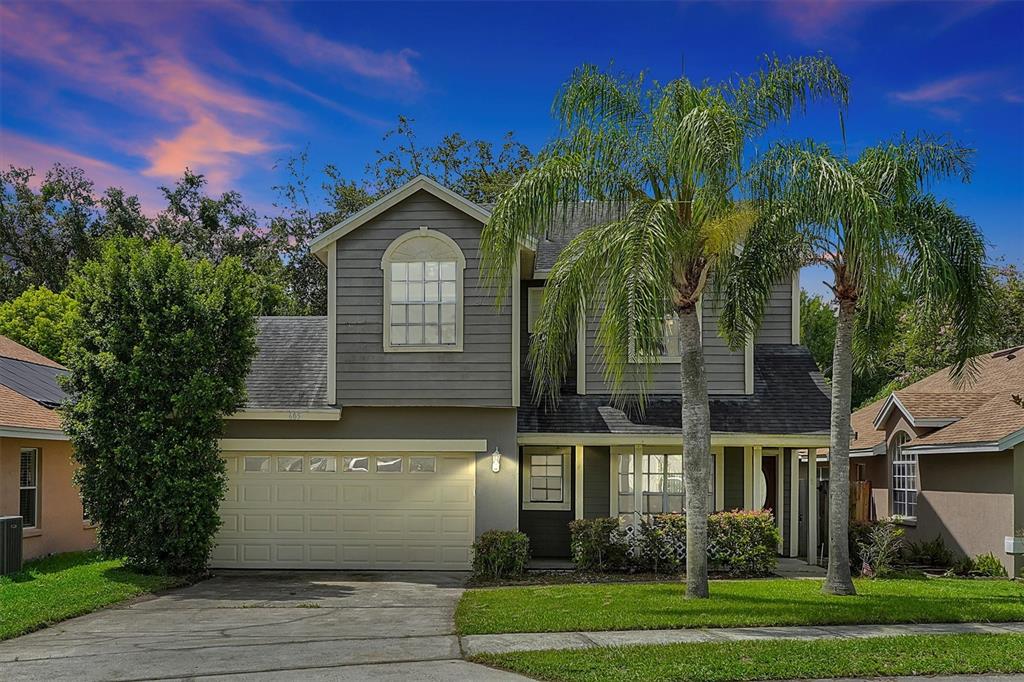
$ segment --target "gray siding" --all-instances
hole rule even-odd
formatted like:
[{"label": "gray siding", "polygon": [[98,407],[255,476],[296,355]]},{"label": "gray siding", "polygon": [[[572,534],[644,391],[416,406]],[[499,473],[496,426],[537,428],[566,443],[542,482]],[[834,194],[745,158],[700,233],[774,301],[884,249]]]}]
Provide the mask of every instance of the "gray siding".
[{"label": "gray siding", "polygon": [[[494,295],[480,279],[480,222],[422,190],[340,239],[337,246],[337,386],[340,405],[490,406],[503,407],[512,406],[511,304],[507,301],[502,310],[495,310]],[[383,276],[380,259],[392,240],[423,225],[446,234],[458,243],[466,258],[464,281],[464,350],[460,352],[383,352]]]},{"label": "gray siding", "polygon": [[742,447],[725,447],[724,452],[724,506],[726,510],[742,509],[744,505],[744,451]]},{"label": "gray siding", "polygon": [[[735,395],[744,393],[744,350],[731,351],[723,338],[719,336],[717,323],[720,307],[710,294],[704,297],[702,321],[702,334],[709,393],[715,395]],[[610,387],[604,380],[600,350],[597,345],[598,320],[594,318],[587,322],[587,379],[586,392],[596,394],[610,393]],[[651,377],[648,392],[654,394],[679,394],[679,366],[677,362],[650,365]],[[638,366],[638,371],[647,371],[644,367]]]},{"label": "gray siding", "polygon": [[586,446],[584,450],[584,472],[583,484],[584,488],[583,513],[584,518],[601,518],[610,516],[610,493],[611,489],[610,474],[610,447],[594,447]]},{"label": "gray siding", "polygon": [[764,314],[761,327],[755,337],[755,343],[762,344],[792,344],[792,278],[788,278],[774,285],[772,295],[765,307]]}]

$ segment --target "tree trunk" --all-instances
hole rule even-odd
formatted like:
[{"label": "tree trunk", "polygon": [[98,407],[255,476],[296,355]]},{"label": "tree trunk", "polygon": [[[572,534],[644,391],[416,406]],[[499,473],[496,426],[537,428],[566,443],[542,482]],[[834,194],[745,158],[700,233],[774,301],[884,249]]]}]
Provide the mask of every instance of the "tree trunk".
[{"label": "tree trunk", "polygon": [[839,305],[833,361],[831,413],[831,433],[829,459],[830,471],[828,498],[829,502],[829,560],[826,580],[822,589],[824,593],[838,595],[852,595],[856,593],[851,577],[849,553],[849,459],[851,424],[851,402],[853,371],[852,341],[855,307],[855,301],[841,298]]},{"label": "tree trunk", "polygon": [[691,307],[679,312],[681,416],[684,468],[686,527],[686,598],[709,598],[707,544],[708,512],[708,493],[710,485],[710,418],[707,386],[699,320],[695,309]]}]

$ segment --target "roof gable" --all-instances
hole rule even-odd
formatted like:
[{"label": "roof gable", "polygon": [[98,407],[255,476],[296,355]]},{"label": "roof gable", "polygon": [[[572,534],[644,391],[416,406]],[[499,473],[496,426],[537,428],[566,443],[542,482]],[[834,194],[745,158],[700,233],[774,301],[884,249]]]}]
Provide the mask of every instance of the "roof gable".
[{"label": "roof gable", "polygon": [[323,262],[326,258],[326,249],[328,245],[353,231],[419,191],[425,191],[482,223],[486,223],[490,216],[490,212],[477,204],[446,188],[424,175],[420,175],[399,188],[379,199],[369,206],[347,218],[314,239],[310,244],[310,251],[316,254]]}]

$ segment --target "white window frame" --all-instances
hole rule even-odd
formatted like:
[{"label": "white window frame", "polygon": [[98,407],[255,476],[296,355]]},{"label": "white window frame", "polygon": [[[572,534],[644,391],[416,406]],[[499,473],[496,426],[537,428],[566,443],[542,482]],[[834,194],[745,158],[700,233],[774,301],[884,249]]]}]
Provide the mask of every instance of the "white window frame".
[{"label": "white window frame", "polygon": [[[23,522],[23,529],[38,529],[40,526],[41,506],[40,483],[41,458],[39,448],[21,448],[19,460],[19,515],[21,510],[21,502],[22,492],[30,490],[34,492],[34,518],[32,525]],[[31,453],[33,465],[34,480],[32,485],[22,485],[21,478],[21,461],[24,456]]]},{"label": "white window frame", "polygon": [[[915,453],[906,451],[903,446],[912,439],[907,432],[901,430],[894,434],[889,446],[890,466],[890,478],[892,486],[891,503],[892,516],[896,516],[909,521],[916,521],[919,490],[919,462],[918,457]],[[901,493],[904,500],[897,501],[897,493]],[[908,513],[912,505],[914,513]],[[912,495],[913,502],[908,501]]]},{"label": "white window frame", "polygon": [[[654,515],[672,513],[681,513],[685,511],[685,484],[683,480],[683,457],[681,452],[658,451],[653,452],[646,448],[641,458],[641,468],[639,480],[641,488],[640,496],[642,501],[641,513],[648,515]],[[664,489],[668,482],[669,476],[678,475],[683,489],[681,493],[667,493]],[[652,473],[645,470],[648,460],[655,457],[660,458],[666,468],[661,472]],[[665,511],[665,503],[669,497],[676,497],[680,499],[680,512]],[[662,501],[662,509],[658,511],[646,512],[647,500],[658,496]],[[663,490],[659,492],[648,489],[648,480],[659,476],[663,482]],[[679,458],[679,474],[670,474],[667,470],[668,458]]]},{"label": "white window frame", "polygon": [[[612,446],[610,455],[610,516],[617,517],[624,523],[630,524],[639,516],[648,516],[642,512],[645,496],[643,467],[645,455],[681,455],[681,449],[637,445],[635,446]],[[709,513],[716,510],[716,499],[718,492],[718,472],[719,462],[713,449],[711,453],[711,471],[708,495]],[[630,492],[620,492],[620,475],[619,468],[620,458],[628,459],[632,487]],[[620,496],[632,496],[634,511],[622,511],[619,504]],[[684,478],[683,510],[685,513],[685,480]]]},{"label": "white window frame", "polygon": [[[383,276],[383,351],[388,352],[462,352],[464,345],[464,306],[465,302],[464,281],[466,262],[465,256],[456,242],[444,233],[422,226],[396,238],[386,249],[381,261]],[[395,263],[455,262],[456,271],[455,332],[455,344],[391,344],[391,309],[392,299],[391,265]]]},{"label": "white window frame", "polygon": [[[522,510],[540,510],[567,511],[572,509],[571,480],[572,475],[571,466],[571,449],[567,447],[531,447],[523,447],[522,466],[523,471],[522,486]],[[562,490],[562,498],[561,502],[545,501],[532,501],[531,496],[531,487],[530,483],[532,455],[560,455],[562,459],[562,474],[561,478]]]},{"label": "white window frame", "polygon": [[[665,352],[651,358],[650,362],[658,364],[677,364],[681,362],[681,355],[679,352],[679,344],[677,340],[674,349],[670,352]],[[702,346],[703,344],[703,294],[699,297],[695,308],[700,332],[700,340]],[[667,328],[670,323],[674,321],[678,322],[678,313],[672,312],[665,316],[663,323],[663,340],[667,342],[670,338],[667,333]],[[641,364],[635,350],[634,340],[630,337],[629,358],[630,363],[635,364]],[[670,344],[664,343],[667,351]],[[678,339],[678,335],[674,338]]]}]

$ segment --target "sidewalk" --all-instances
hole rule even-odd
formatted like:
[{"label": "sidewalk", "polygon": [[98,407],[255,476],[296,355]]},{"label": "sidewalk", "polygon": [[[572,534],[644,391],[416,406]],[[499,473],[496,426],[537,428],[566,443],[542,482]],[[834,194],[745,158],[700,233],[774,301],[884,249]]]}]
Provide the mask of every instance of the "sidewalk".
[{"label": "sidewalk", "polygon": [[1024,634],[1024,622],[1012,623],[967,623],[800,626],[727,628],[582,632],[517,633],[463,636],[461,640],[463,655],[470,656],[486,653],[504,653],[520,651],[588,648],[592,647],[758,640],[794,639],[806,640],[840,638],[866,638],[908,635],[930,635],[971,633],[994,634]]}]

